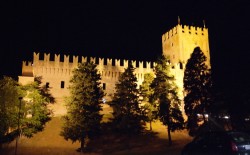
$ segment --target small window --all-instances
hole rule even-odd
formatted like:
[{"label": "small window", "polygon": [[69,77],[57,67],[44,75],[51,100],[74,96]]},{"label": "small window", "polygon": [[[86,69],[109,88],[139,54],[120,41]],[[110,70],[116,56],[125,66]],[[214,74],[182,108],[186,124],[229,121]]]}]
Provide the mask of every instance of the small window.
[{"label": "small window", "polygon": [[180,69],[183,69],[183,65],[180,61]]},{"label": "small window", "polygon": [[106,83],[103,83],[103,90],[106,90]]},{"label": "small window", "polygon": [[65,86],[65,82],[63,81],[61,81],[61,88],[64,88]]},{"label": "small window", "polygon": [[46,82],[46,88],[49,88],[49,82]]}]

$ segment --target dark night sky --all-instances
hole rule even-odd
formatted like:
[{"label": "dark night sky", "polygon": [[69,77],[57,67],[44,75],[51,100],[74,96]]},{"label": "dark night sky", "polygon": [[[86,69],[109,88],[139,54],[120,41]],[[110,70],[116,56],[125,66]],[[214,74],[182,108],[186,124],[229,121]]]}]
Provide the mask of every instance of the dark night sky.
[{"label": "dark night sky", "polygon": [[61,54],[117,58],[144,60],[155,60],[161,53],[161,35],[177,24],[177,17],[180,16],[181,24],[203,26],[202,22],[204,19],[209,30],[209,35],[212,69],[216,84],[223,88],[234,88],[239,85],[244,86],[250,85],[249,77],[250,67],[249,46],[250,38],[250,2],[239,0],[221,0],[197,1],[193,0],[187,1],[162,0],[146,1],[137,0],[111,1],[107,0],[103,1],[88,0],[70,1],[59,0],[41,1],[34,0],[28,1],[21,0],[17,1],[2,2],[0,32],[1,44],[0,75],[7,75],[16,78],[21,74],[21,60],[32,60],[33,51],[44,53]]}]

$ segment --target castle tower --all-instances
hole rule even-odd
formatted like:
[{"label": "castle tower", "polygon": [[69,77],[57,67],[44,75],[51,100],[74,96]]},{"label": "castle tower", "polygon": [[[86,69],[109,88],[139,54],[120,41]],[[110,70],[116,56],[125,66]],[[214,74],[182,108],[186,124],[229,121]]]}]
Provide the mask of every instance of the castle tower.
[{"label": "castle tower", "polygon": [[178,17],[178,25],[173,28],[164,34],[162,36],[162,54],[168,57],[169,57],[170,61],[172,65],[172,73],[176,79],[176,83],[179,89],[178,93],[180,98],[182,101],[182,110],[184,113],[184,90],[183,85],[184,87],[183,79],[184,77],[185,65],[193,52],[195,47],[199,46],[203,52],[207,59],[207,64],[209,68],[211,68],[210,59],[209,41],[208,34],[208,30],[205,26],[203,27],[198,27],[182,25],[181,26],[180,21]]},{"label": "castle tower", "polygon": [[182,25],[178,21],[178,25],[173,28],[164,34],[162,36],[162,47],[163,53],[165,56],[169,56],[170,60],[172,64],[181,63],[182,63],[186,64],[195,47],[199,46],[207,58],[207,64],[210,68],[210,54],[209,45],[208,30],[205,26],[203,27],[198,27]]},{"label": "castle tower", "polygon": [[[70,79],[72,75],[72,70],[74,70],[79,62],[78,56],[73,56],[73,63],[70,59],[70,56],[66,55],[63,56],[64,60],[60,61],[60,54],[55,54],[54,59],[50,59],[50,54],[44,53],[44,58],[40,60],[40,53],[33,53],[33,63],[24,61],[22,68],[22,76],[18,76],[20,84],[26,84],[34,80],[34,77],[41,76],[42,78],[42,84],[49,88],[52,95],[56,99],[56,103],[51,106],[55,115],[62,115],[66,113],[66,108],[64,105],[64,98],[70,94],[68,88],[70,84]],[[178,19],[178,25],[162,35],[162,52],[165,56],[169,56],[172,66],[171,71],[176,80],[176,83],[179,89],[178,93],[181,100],[183,100],[183,81],[185,65],[195,47],[199,46],[207,58],[208,65],[210,68],[210,55],[208,37],[208,29],[190,26],[185,26],[181,25]],[[97,66],[98,71],[101,75],[102,79],[101,81],[103,89],[106,94],[105,98],[107,101],[111,99],[115,91],[115,85],[122,73],[127,68],[129,60],[125,60],[105,58],[100,58],[96,62],[97,58],[90,57],[90,59],[83,56],[81,58],[81,62],[94,62]],[[136,75],[137,79],[138,89],[144,80],[144,75],[148,73],[154,74],[153,66],[155,66],[155,62],[146,62],[130,60],[135,68],[134,74]],[[184,104],[183,107],[182,111],[184,111]]]}]

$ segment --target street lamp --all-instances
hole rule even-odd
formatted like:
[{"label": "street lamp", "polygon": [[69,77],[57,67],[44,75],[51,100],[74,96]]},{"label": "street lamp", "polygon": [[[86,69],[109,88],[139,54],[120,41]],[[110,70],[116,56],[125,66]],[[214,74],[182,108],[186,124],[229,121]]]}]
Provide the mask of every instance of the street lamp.
[{"label": "street lamp", "polygon": [[18,141],[20,134],[20,113],[21,105],[22,97],[20,97],[18,98],[20,102],[19,103],[18,116],[18,135],[16,139],[16,144],[15,151],[15,155],[17,154],[17,149]]}]

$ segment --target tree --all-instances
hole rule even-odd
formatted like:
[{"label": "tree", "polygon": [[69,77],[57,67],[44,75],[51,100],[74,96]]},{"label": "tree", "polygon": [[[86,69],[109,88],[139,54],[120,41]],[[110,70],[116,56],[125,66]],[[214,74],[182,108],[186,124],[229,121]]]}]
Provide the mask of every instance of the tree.
[{"label": "tree", "polygon": [[0,119],[1,123],[0,130],[0,143],[12,142],[15,138],[21,134],[27,137],[32,137],[36,133],[43,130],[46,123],[50,120],[52,112],[49,110],[47,106],[50,102],[49,98],[43,95],[43,91],[40,86],[41,82],[38,82],[36,78],[35,80],[36,81],[26,85],[20,86],[16,81],[9,77],[5,77],[0,80]]},{"label": "tree", "polygon": [[49,93],[49,89],[44,86],[41,86],[41,77],[35,77],[35,81],[31,83],[23,86],[21,86],[22,91],[24,95],[22,103],[23,103],[24,107],[22,113],[24,117],[21,122],[22,126],[21,131],[22,129],[22,134],[23,134],[28,137],[32,137],[33,135],[34,134],[40,131],[43,131],[44,128],[46,123],[51,120],[51,117],[53,113],[51,109],[47,108],[49,104],[54,102],[54,97]]},{"label": "tree", "polygon": [[155,100],[159,106],[159,116],[162,123],[167,126],[168,135],[169,139],[169,145],[173,144],[172,143],[171,135],[171,131],[179,130],[184,128],[184,119],[182,115],[182,113],[180,109],[181,105],[181,101],[178,96],[178,88],[176,84],[175,83],[175,79],[173,75],[171,75],[170,70],[171,64],[170,66],[169,61],[163,54],[158,60],[154,69],[154,71],[156,76],[153,81],[151,85],[153,89],[154,93],[153,95]]},{"label": "tree", "polygon": [[142,103],[143,101],[143,112],[144,110],[146,114],[146,120],[149,121],[150,125],[150,132],[152,129],[152,121],[157,118],[157,108],[158,108],[156,104],[152,100],[153,91],[151,87],[150,86],[154,78],[154,76],[152,74],[148,73],[144,75],[144,80],[141,85],[140,90],[141,95],[143,98]]},{"label": "tree", "polygon": [[138,133],[142,131],[143,127],[141,120],[142,120],[142,116],[141,111],[139,105],[139,91],[137,88],[137,79],[133,73],[135,68],[132,65],[130,61],[128,65],[128,66],[119,78],[115,88],[116,88],[112,102],[114,109],[113,117],[114,115],[113,121],[116,125],[117,129],[121,132],[130,134],[131,133]]},{"label": "tree", "polygon": [[202,114],[204,119],[204,123],[206,121],[205,116],[205,114],[207,114],[211,111],[212,95],[212,87],[211,72],[207,65],[206,64],[206,57],[199,47],[196,47],[191,55],[191,56],[186,65],[184,73],[184,88],[185,94],[184,98],[185,106],[185,112],[188,118],[187,123],[187,127],[190,131],[190,135],[194,135],[199,126],[197,114]]},{"label": "tree", "polygon": [[99,74],[95,64],[86,62],[79,64],[77,69],[73,70],[73,75],[70,81],[70,85],[69,87],[70,91],[70,95],[67,99],[67,115],[63,117],[64,121],[64,126],[63,124],[61,135],[67,140],[72,140],[73,142],[78,141],[81,143],[80,151],[84,151],[86,144],[87,146],[86,140],[91,139],[96,136],[100,133],[100,128],[102,117],[100,113],[102,100],[104,93],[100,85],[101,76]]},{"label": "tree", "polygon": [[[15,135],[16,137],[18,133],[17,129],[18,111],[19,103],[18,96],[19,98],[18,84],[16,81],[9,77],[2,77],[4,78],[0,80],[0,123],[1,121],[0,130],[0,143],[3,143],[14,140],[15,137],[12,137]],[[10,137],[13,133],[14,135]]]}]

